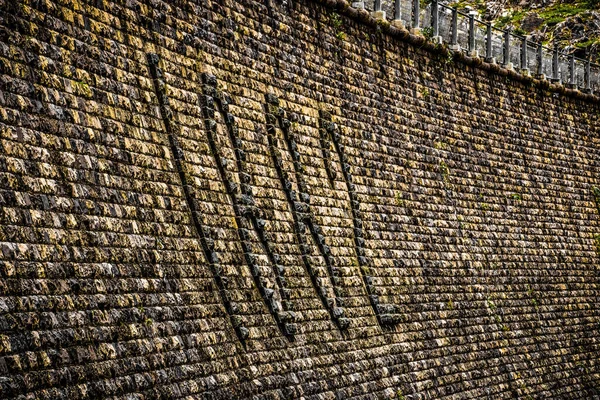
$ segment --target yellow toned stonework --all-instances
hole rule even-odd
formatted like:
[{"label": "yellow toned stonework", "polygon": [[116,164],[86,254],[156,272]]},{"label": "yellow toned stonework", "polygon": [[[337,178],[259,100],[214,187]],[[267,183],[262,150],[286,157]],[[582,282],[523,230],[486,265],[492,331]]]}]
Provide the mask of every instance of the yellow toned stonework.
[{"label": "yellow toned stonework", "polygon": [[270,0],[42,1],[0,0],[0,399],[516,399],[594,399],[600,397],[599,206],[599,97],[467,57],[409,32],[397,20],[391,24],[342,0]]}]

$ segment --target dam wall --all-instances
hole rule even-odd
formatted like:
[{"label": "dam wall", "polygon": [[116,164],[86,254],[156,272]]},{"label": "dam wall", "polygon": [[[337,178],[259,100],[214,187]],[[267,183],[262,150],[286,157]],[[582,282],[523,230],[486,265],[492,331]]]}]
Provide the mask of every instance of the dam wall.
[{"label": "dam wall", "polygon": [[600,396],[600,315],[599,292],[600,207],[598,98],[466,57],[350,8],[347,3],[311,0],[265,1],[0,0],[0,399],[469,399],[592,399]]}]

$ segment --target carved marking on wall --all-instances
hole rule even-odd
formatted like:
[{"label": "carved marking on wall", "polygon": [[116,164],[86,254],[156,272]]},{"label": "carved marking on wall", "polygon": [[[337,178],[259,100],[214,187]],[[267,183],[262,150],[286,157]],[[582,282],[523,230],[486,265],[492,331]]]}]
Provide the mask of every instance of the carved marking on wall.
[{"label": "carved marking on wall", "polygon": [[[289,338],[293,338],[297,330],[294,312],[290,311],[289,297],[290,292],[285,286],[284,268],[280,263],[280,256],[275,251],[265,227],[264,212],[256,206],[251,186],[252,176],[247,173],[245,154],[234,117],[229,111],[230,100],[226,94],[217,90],[217,80],[215,76],[208,74],[202,74],[203,88],[203,95],[200,100],[205,119],[205,123],[211,151],[216,160],[219,172],[225,184],[227,192],[233,204],[236,217],[237,228],[246,260],[256,284],[264,300],[282,332]],[[235,169],[231,162],[221,155],[218,146],[216,112],[220,113],[226,124],[227,138],[234,150],[238,181],[235,180]],[[259,265],[257,255],[254,250],[251,232],[256,234],[265,253],[276,280],[272,282],[268,281],[269,274],[262,271],[264,266]]]},{"label": "carved marking on wall", "polygon": [[373,282],[371,267],[371,262],[366,255],[362,216],[360,209],[360,203],[356,194],[351,171],[351,167],[344,152],[344,147],[340,142],[340,136],[339,129],[336,124],[332,122],[331,112],[320,110],[320,129],[321,143],[324,153],[329,152],[333,143],[333,147],[337,154],[342,166],[342,173],[349,194],[352,214],[353,218],[355,250],[357,255],[361,276],[366,287],[369,298],[380,325],[385,326],[395,325],[401,321],[402,317],[398,312],[397,307],[393,304],[385,304],[380,302],[376,287]]},{"label": "carved marking on wall", "polygon": [[328,136],[328,132],[321,126],[319,130],[320,140],[320,145],[324,162],[330,186],[333,187],[336,176],[337,178],[337,174],[333,167],[333,163],[331,159],[331,149],[330,142]]},{"label": "carved marking on wall", "polygon": [[[592,188],[591,189],[595,205],[599,215],[600,215],[600,188],[597,186],[592,186]],[[594,234],[594,245],[597,255],[599,255],[600,257],[600,234]]]},{"label": "carved marking on wall", "polygon": [[[346,329],[349,325],[349,319],[344,317],[343,301],[336,283],[339,273],[329,247],[326,243],[321,227],[316,223],[310,205],[310,198],[304,176],[304,170],[297,147],[295,136],[290,130],[291,122],[285,115],[284,111],[279,105],[279,100],[276,96],[268,94],[266,98],[266,107],[267,131],[270,151],[283,186],[293,215],[296,235],[300,248],[305,267],[324,305],[339,328]],[[333,289],[333,294],[323,280],[327,279],[320,277],[311,259],[312,255],[313,243],[318,250],[320,255],[325,262],[329,279],[329,284]],[[288,174],[283,168],[283,162],[280,152],[283,146],[290,154],[293,161],[295,179],[298,187],[298,194],[293,188],[293,184]],[[280,146],[276,131],[277,127],[281,129],[285,143]]]},{"label": "carved marking on wall", "polygon": [[235,303],[231,301],[231,297],[228,287],[228,278],[222,275],[223,269],[219,262],[218,254],[215,251],[215,247],[214,240],[209,236],[208,231],[203,225],[199,216],[200,211],[196,207],[183,169],[184,153],[178,142],[177,135],[177,125],[172,121],[173,115],[166,92],[166,85],[163,76],[162,70],[158,67],[159,57],[155,54],[147,54],[151,74],[153,79],[155,90],[159,103],[161,116],[163,120],[177,171],[181,180],[187,204],[190,209],[194,226],[199,237],[202,248],[216,282],[220,295],[233,326],[234,326],[236,334],[242,343],[248,337],[249,331],[244,325],[242,317],[238,313],[238,308]]}]

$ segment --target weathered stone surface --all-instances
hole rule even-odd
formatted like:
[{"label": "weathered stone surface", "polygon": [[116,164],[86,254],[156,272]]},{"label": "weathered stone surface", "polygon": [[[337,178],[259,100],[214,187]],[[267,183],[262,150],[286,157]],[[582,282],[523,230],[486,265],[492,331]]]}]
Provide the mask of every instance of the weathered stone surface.
[{"label": "weathered stone surface", "polygon": [[599,165],[598,101],[519,80],[446,57],[392,35],[383,26],[364,22],[367,12],[345,11],[315,0],[282,1],[59,1],[0,0],[0,398],[30,399],[141,398],[283,399],[388,398],[594,398],[600,389],[598,276],[600,219],[596,205]]}]

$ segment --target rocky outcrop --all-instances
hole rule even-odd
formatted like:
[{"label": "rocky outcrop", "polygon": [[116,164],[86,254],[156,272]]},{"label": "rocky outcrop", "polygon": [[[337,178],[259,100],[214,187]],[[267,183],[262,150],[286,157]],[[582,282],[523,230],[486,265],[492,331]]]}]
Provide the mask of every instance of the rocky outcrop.
[{"label": "rocky outcrop", "polygon": [[568,18],[564,21],[557,24],[553,30],[549,29],[542,33],[545,40],[552,38],[556,39],[560,45],[567,51],[583,58],[589,55],[598,60],[600,52],[600,11],[587,11],[577,16]]},{"label": "rocky outcrop", "polygon": [[[591,56],[593,60],[599,60],[600,38],[600,4],[593,1],[586,5],[582,5],[578,3],[565,3],[553,0],[532,2],[527,0],[520,1],[497,0],[483,3],[479,9],[483,19],[491,21],[504,28],[508,28],[526,35],[533,41],[546,43],[551,45],[555,43],[566,52],[574,54],[582,59]],[[461,6],[473,6],[477,7],[480,3],[468,1],[460,1]]]}]

